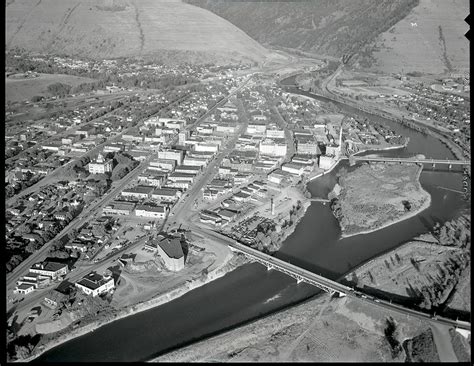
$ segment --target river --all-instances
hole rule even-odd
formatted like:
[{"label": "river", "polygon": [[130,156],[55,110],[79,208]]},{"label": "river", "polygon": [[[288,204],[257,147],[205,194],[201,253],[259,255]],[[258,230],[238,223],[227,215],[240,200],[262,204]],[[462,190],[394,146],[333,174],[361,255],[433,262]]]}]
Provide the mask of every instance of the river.
[{"label": "river", "polygon": [[[34,361],[40,362],[97,361],[144,361],[186,344],[240,325],[313,296],[318,290],[304,283],[296,284],[295,280],[279,272],[269,271],[258,263],[244,265],[222,277],[166,304],[108,324],[93,332],[69,341],[46,352]],[[434,171],[427,167],[422,173],[420,179],[423,188],[431,194],[432,202],[430,207],[417,216],[372,233],[341,239],[339,227],[328,206],[318,202],[313,202],[293,233],[287,239],[279,252],[275,256],[335,280],[368,260],[400,245],[417,235],[428,231],[435,221],[444,222],[454,217],[461,211],[470,207],[470,203],[460,194],[446,189],[462,191],[463,177],[459,171]],[[374,115],[373,120],[380,121],[398,133],[411,138],[406,148],[378,153],[387,156],[410,156],[420,153],[432,158],[455,158],[448,148],[438,140]],[[335,184],[337,169],[309,183],[308,188],[314,196],[325,197]],[[354,113],[354,108],[341,106],[350,113]],[[338,168],[348,166],[348,162],[341,162]]]}]

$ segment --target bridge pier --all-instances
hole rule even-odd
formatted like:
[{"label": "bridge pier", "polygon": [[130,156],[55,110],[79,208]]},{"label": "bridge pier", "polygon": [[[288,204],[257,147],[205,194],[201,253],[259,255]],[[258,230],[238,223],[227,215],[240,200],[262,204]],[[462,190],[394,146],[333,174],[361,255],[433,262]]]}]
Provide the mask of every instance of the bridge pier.
[{"label": "bridge pier", "polygon": [[300,284],[298,283],[304,282],[303,278],[299,277],[298,279],[297,277],[297,284]]},{"label": "bridge pier", "polygon": [[267,272],[268,271],[269,271],[273,269],[273,266],[269,265],[266,265]]},{"label": "bridge pier", "polygon": [[432,165],[432,168],[435,168],[436,164],[434,162]]},{"label": "bridge pier", "polygon": [[452,167],[452,164],[449,164],[449,171]]}]

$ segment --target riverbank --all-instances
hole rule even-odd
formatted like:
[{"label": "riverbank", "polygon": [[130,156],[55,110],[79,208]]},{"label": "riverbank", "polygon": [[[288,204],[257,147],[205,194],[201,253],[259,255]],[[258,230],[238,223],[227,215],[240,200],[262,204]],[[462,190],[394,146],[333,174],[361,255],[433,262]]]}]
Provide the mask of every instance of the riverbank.
[{"label": "riverbank", "polygon": [[372,232],[392,225],[412,217],[418,214],[429,207],[431,203],[431,195],[423,189],[419,181],[420,176],[423,168],[417,165],[381,164],[365,164],[348,173],[344,173],[339,178],[339,183],[342,189],[331,203],[331,208],[340,225],[343,238]]},{"label": "riverbank", "polygon": [[153,298],[147,301],[127,307],[116,313],[111,320],[95,321],[79,328],[73,329],[65,336],[51,341],[45,344],[35,348],[33,355],[27,359],[17,360],[13,362],[29,362],[38,357],[47,351],[64,343],[93,331],[105,325],[124,318],[156,307],[176,299],[195,289],[211,282],[227,274],[243,264],[247,263],[246,259],[230,253],[221,265],[200,278],[186,282],[184,285],[179,286],[171,291]]}]

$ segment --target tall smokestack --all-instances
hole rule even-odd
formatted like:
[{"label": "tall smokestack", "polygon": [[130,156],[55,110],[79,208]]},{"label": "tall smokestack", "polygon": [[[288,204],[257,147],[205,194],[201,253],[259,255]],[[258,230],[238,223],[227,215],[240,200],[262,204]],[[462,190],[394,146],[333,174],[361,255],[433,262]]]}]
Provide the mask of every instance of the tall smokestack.
[{"label": "tall smokestack", "polygon": [[274,216],[274,205],[273,196],[271,199],[271,215]]}]

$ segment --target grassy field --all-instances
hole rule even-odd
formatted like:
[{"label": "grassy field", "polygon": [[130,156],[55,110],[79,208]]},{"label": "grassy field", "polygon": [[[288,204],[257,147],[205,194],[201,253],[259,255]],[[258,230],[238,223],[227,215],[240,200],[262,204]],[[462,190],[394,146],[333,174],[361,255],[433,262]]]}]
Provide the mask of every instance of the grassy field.
[{"label": "grassy field", "polygon": [[[363,164],[352,172],[345,175],[340,183],[343,188],[342,194],[338,197],[342,214],[339,220],[343,236],[350,236],[375,230],[411,216],[428,207],[430,202],[430,195],[422,189],[418,179],[420,167],[416,165],[383,164]],[[405,211],[403,201],[408,201],[411,205],[410,211]]]},{"label": "grassy field", "polygon": [[7,48],[17,46],[35,51],[84,56],[98,59],[131,56],[161,55],[166,51],[176,52],[173,62],[180,62],[179,51],[185,51],[198,58],[205,54],[224,56],[228,59],[238,59],[263,60],[267,52],[263,47],[229,22],[203,9],[176,1],[133,0],[103,1],[84,0],[79,2],[71,0],[44,0],[40,2],[32,2],[28,0],[17,0],[6,7],[7,21]]},{"label": "grassy field", "polygon": [[29,100],[34,96],[51,96],[47,89],[49,85],[59,82],[70,85],[74,87],[80,84],[94,81],[93,79],[81,77],[59,74],[39,74],[40,76],[33,78],[24,78],[18,79],[9,77],[5,79],[5,85],[6,91],[5,95],[6,101],[13,101],[11,102]]},{"label": "grassy field", "polygon": [[[409,15],[387,31],[383,33],[377,38],[376,46],[379,50],[372,54],[376,61],[371,68],[388,73],[418,71],[429,73],[460,72],[469,70],[469,41],[463,36],[469,29],[469,25],[463,20],[469,13],[469,0],[461,0],[443,1],[437,0],[420,0],[420,4],[411,11]],[[411,25],[416,22],[416,26]]]}]

